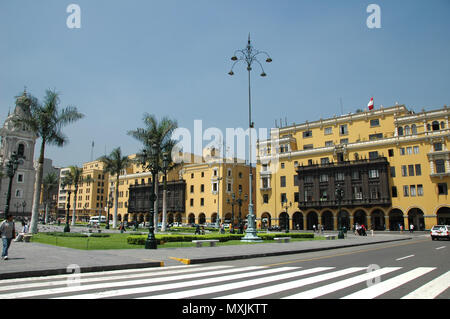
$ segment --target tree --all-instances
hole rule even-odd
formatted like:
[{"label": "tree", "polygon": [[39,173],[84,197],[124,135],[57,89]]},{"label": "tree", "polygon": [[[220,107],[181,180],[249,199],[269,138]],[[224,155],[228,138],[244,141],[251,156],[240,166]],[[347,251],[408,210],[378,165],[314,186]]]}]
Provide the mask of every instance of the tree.
[{"label": "tree", "polygon": [[48,145],[54,145],[61,147],[67,144],[68,138],[62,133],[62,128],[84,117],[84,115],[78,112],[76,107],[72,106],[68,106],[61,110],[59,108],[60,101],[59,97],[59,93],[51,90],[47,90],[42,106],[38,100],[30,95],[24,94],[24,98],[18,100],[17,104],[23,104],[24,108],[29,110],[28,114],[21,116],[14,122],[16,126],[21,126],[25,124],[41,141],[40,152],[36,174],[33,198],[32,213],[30,228],[30,233],[37,233],[37,228],[39,212],[39,206],[43,176],[43,171],[45,148]]},{"label": "tree", "polygon": [[115,188],[114,209],[113,224],[113,228],[117,227],[118,208],[119,186],[119,179],[122,171],[129,167],[133,162],[126,156],[122,156],[120,146],[112,151],[110,155],[106,156],[102,156],[99,160],[105,164],[103,171],[110,174],[110,176],[116,176]]},{"label": "tree", "polygon": [[76,166],[69,166],[69,171],[66,176],[67,176],[66,185],[73,186],[74,195],[73,206],[72,226],[75,226],[76,218],[76,212],[77,196],[79,187],[85,180],[87,181],[91,181],[91,179],[89,178],[84,178],[83,175],[83,169]]},{"label": "tree", "polygon": [[58,190],[58,177],[56,173],[53,172],[48,174],[43,178],[43,201],[45,208],[45,224],[49,223],[48,222],[48,207],[49,205],[52,201],[52,196],[54,192]]},{"label": "tree", "polygon": [[[158,163],[159,171],[161,171],[162,163],[162,154],[165,153],[171,154],[172,148],[175,142],[172,138],[172,133],[178,126],[177,122],[166,117],[163,117],[159,123],[155,116],[145,113],[143,117],[145,128],[140,128],[128,132],[128,135],[132,136],[143,144],[144,148],[147,152],[147,154],[151,154],[151,148],[154,143],[157,147],[157,152],[156,159]],[[136,161],[142,164],[143,155],[142,153],[138,153],[136,157]],[[158,207],[158,199],[155,202],[155,217],[157,221]],[[165,214],[163,211],[163,217],[162,230],[165,230]],[[153,176],[156,180],[156,188],[158,184],[158,176]],[[155,189],[156,196],[158,193],[157,189]],[[156,221],[154,225],[158,225]]]}]

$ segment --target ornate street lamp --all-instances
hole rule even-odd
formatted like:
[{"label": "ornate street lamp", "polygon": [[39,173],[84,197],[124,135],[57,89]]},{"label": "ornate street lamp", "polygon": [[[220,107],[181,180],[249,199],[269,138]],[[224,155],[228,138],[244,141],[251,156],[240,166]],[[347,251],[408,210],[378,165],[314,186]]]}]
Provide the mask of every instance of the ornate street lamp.
[{"label": "ornate street lamp", "polygon": [[285,233],[289,233],[289,219],[288,208],[291,207],[292,207],[292,201],[291,203],[290,201],[288,206],[287,199],[288,198],[284,198],[283,207],[284,208],[286,209],[285,228]]},{"label": "ornate street lamp", "polygon": [[157,243],[154,232],[155,227],[154,222],[154,216],[155,212],[154,208],[154,204],[157,197],[155,193],[156,189],[156,182],[158,174],[159,168],[158,162],[159,158],[159,150],[158,145],[152,144],[149,155],[146,149],[143,150],[142,159],[142,166],[147,169],[150,169],[152,173],[152,189],[149,200],[150,200],[150,210],[149,233],[145,245],[145,249],[157,249]]},{"label": "ornate street lamp", "polygon": [[251,74],[252,66],[254,62],[258,63],[262,71],[261,76],[264,77],[267,75],[257,57],[262,54],[266,56],[266,62],[268,63],[273,62],[271,58],[266,52],[257,50],[251,45],[250,35],[249,33],[248,43],[245,49],[241,50],[236,50],[235,53],[231,59],[234,62],[232,66],[231,71],[227,74],[234,75],[233,69],[236,64],[241,61],[245,62],[247,64],[248,78],[248,90],[249,112],[249,164],[250,168],[249,179],[249,202],[248,225],[245,237],[241,240],[247,242],[262,241],[257,235],[256,226],[256,218],[254,212],[252,197],[253,192],[252,187],[253,176],[252,171],[252,136],[251,131],[254,126],[251,116]]},{"label": "ornate street lamp", "polygon": [[22,161],[15,152],[13,152],[10,159],[9,160],[6,165],[6,169],[7,175],[9,178],[9,182],[8,186],[7,197],[5,207],[4,216],[5,220],[6,218],[9,214],[9,209],[11,197],[12,185],[14,176],[18,168],[19,164],[22,164]]}]

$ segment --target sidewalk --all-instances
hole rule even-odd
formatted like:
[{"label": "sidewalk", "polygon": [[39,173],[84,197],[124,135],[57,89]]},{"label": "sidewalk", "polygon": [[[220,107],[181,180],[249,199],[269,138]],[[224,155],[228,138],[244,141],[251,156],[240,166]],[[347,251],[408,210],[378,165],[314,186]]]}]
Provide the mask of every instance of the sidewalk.
[{"label": "sidewalk", "polygon": [[[0,260],[0,279],[23,278],[34,276],[42,276],[73,273],[66,268],[70,265],[77,265],[81,273],[135,268],[156,267],[213,262],[261,257],[293,254],[374,244],[388,242],[408,240],[423,235],[419,233],[412,235],[408,233],[398,233],[392,234],[381,232],[369,237],[356,236],[348,232],[346,239],[308,241],[285,243],[273,243],[241,245],[238,250],[235,246],[172,248],[167,248],[154,250],[136,249],[114,250],[79,250],[36,243],[13,242],[10,248],[8,261]],[[326,233],[334,235],[337,233]]]}]

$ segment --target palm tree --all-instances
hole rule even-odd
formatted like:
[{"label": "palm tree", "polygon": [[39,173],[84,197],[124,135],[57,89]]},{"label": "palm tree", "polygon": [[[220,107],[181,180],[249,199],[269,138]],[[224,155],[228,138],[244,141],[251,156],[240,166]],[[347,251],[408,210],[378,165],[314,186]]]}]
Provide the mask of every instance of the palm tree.
[{"label": "palm tree", "polygon": [[[173,131],[178,127],[177,122],[166,117],[163,117],[159,123],[155,116],[145,113],[143,117],[145,128],[139,128],[127,133],[142,143],[146,152],[150,155],[152,145],[157,145],[157,152],[156,159],[160,169],[162,166],[162,154],[165,153],[171,154],[172,148],[175,142],[172,138]],[[156,219],[155,224],[157,226],[158,203],[158,199],[155,202],[155,213],[154,218]],[[143,153],[137,153],[136,161],[141,163],[143,158]],[[165,231],[165,217],[166,212],[163,211],[163,216],[162,231]],[[156,180],[156,188],[158,185],[158,176],[153,176]],[[157,189],[155,189],[156,196],[158,193]]]},{"label": "palm tree", "polygon": [[77,198],[78,190],[80,185],[84,180],[83,173],[83,169],[76,166],[69,166],[69,171],[67,175],[69,183],[66,184],[72,186],[73,186],[73,191],[74,196],[73,205],[73,210],[72,223],[71,221],[72,226],[75,226],[76,218],[76,210]]},{"label": "palm tree", "polygon": [[59,93],[51,90],[47,90],[42,106],[37,99],[24,93],[24,98],[19,99],[17,103],[22,105],[25,109],[29,110],[28,114],[19,117],[15,122],[15,126],[20,126],[25,125],[41,139],[40,153],[36,172],[30,228],[30,233],[37,233],[37,228],[39,212],[39,206],[43,176],[43,170],[45,149],[46,145],[54,145],[61,147],[68,143],[68,138],[62,133],[62,128],[84,117],[84,115],[78,112],[76,107],[72,106],[68,106],[60,111],[59,106],[60,102]]},{"label": "palm tree", "polygon": [[53,172],[46,175],[43,180],[43,200],[45,207],[45,224],[49,223],[48,222],[48,207],[51,202],[51,198],[54,193],[58,188],[58,177],[56,173]]},{"label": "palm tree", "polygon": [[110,155],[106,156],[106,155],[98,159],[105,164],[103,171],[111,176],[116,175],[114,205],[113,228],[117,227],[118,208],[119,186],[119,179],[122,171],[129,167],[133,162],[126,156],[122,156],[122,153],[120,147],[113,149]]}]

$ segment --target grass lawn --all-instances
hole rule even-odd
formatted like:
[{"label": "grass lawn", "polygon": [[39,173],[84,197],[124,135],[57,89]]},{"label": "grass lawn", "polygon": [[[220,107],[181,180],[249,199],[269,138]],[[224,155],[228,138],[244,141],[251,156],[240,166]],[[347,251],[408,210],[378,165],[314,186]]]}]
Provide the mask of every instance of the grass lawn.
[{"label": "grass lawn", "polygon": [[[132,245],[127,243],[127,238],[131,233],[115,234],[109,234],[111,237],[72,237],[50,236],[45,233],[39,233],[32,236],[32,242],[33,242],[83,250],[97,250],[120,249],[144,249],[144,245]],[[191,242],[169,242],[162,245],[158,245],[158,248],[171,248],[194,247],[196,246]],[[218,246],[231,245],[236,245],[259,244],[257,243],[245,243],[238,240],[232,240],[232,241],[216,243]],[[315,237],[314,239],[306,238],[292,238],[291,241],[300,241],[321,240],[326,239],[323,237]],[[265,240],[261,243],[274,243],[274,240]]]}]

